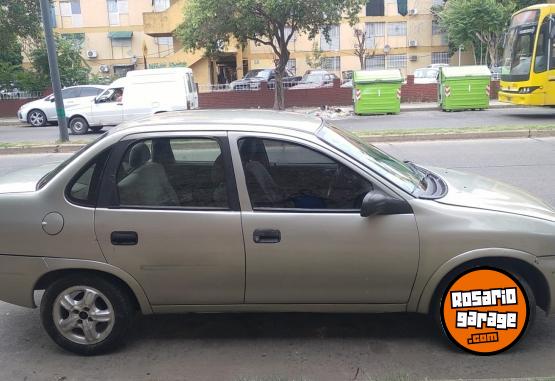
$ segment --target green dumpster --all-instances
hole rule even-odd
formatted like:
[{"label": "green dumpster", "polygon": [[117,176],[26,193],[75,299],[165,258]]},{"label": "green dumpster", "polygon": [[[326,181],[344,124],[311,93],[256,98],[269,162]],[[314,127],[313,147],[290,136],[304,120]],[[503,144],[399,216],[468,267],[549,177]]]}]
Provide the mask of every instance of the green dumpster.
[{"label": "green dumpster", "polygon": [[354,112],[358,115],[400,113],[401,86],[403,81],[403,77],[400,70],[355,71],[353,75],[353,90]]},{"label": "green dumpster", "polygon": [[491,72],[487,66],[461,66],[457,67],[440,67],[438,90],[438,101],[441,108],[445,111],[476,109],[489,109]]}]

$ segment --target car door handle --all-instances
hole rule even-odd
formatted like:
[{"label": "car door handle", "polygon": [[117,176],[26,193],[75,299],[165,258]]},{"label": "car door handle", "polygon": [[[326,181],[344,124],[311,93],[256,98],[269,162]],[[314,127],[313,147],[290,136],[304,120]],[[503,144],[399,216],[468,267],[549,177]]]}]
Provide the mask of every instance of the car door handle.
[{"label": "car door handle", "polygon": [[138,234],[133,231],[115,231],[111,233],[111,241],[112,245],[116,245],[127,246],[137,245],[138,241]]},{"label": "car door handle", "polygon": [[279,230],[271,229],[258,229],[254,231],[253,235],[253,239],[255,243],[279,243],[281,240],[281,233]]}]

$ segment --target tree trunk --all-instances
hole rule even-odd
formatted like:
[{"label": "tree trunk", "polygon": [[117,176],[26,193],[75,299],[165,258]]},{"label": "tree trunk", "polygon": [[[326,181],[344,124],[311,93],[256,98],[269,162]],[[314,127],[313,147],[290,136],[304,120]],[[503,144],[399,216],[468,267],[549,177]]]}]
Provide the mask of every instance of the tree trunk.
[{"label": "tree trunk", "polygon": [[360,66],[361,70],[365,70],[364,65],[364,59],[365,59],[364,55],[361,55],[358,57],[360,62]]},{"label": "tree trunk", "polygon": [[275,110],[285,110],[285,90],[283,84],[283,79],[288,61],[290,55],[287,49],[282,49],[281,56],[280,56],[276,66],[275,96],[274,107]]}]

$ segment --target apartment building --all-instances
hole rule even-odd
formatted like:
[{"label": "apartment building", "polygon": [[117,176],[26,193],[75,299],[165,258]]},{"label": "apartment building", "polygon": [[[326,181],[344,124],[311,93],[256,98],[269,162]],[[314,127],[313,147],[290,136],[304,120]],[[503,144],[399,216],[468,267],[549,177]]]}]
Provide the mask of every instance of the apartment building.
[{"label": "apartment building", "polygon": [[[75,40],[82,46],[84,56],[94,73],[121,76],[128,70],[186,65],[192,68],[198,84],[211,84],[224,83],[243,76],[249,69],[274,67],[275,56],[269,47],[249,43],[245,48],[239,48],[234,44],[229,44],[218,59],[210,60],[201,52],[185,52],[173,34],[183,19],[183,9],[187,0],[53,0],[53,16],[56,26],[55,31]],[[438,26],[431,13],[431,7],[442,0],[408,0],[408,13],[404,16],[400,15],[397,6],[397,0],[374,0],[361,9],[359,23],[352,28],[346,21],[331,28],[329,42],[322,34],[316,37],[316,42],[323,55],[321,67],[342,76],[352,70],[360,69],[360,63],[354,52],[356,40],[355,28],[366,32],[366,45],[369,54],[364,63],[366,69],[400,68],[404,74],[412,74],[415,69],[438,63],[458,63],[458,56],[450,58],[447,39]],[[306,58],[312,54],[314,43],[304,35],[298,35],[290,42],[291,58],[289,68],[299,76],[309,69]],[[462,64],[469,64],[472,54],[462,54]]]}]

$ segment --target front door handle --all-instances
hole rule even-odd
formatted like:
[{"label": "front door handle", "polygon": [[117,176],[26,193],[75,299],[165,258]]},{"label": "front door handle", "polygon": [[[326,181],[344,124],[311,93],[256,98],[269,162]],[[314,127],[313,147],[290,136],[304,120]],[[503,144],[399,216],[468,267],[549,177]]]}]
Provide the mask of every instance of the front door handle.
[{"label": "front door handle", "polygon": [[281,233],[279,230],[271,229],[258,229],[254,231],[253,235],[253,239],[255,243],[265,244],[266,243],[279,243],[281,240]]},{"label": "front door handle", "polygon": [[111,233],[111,241],[112,245],[130,246],[138,244],[138,234],[133,231],[115,231]]}]

